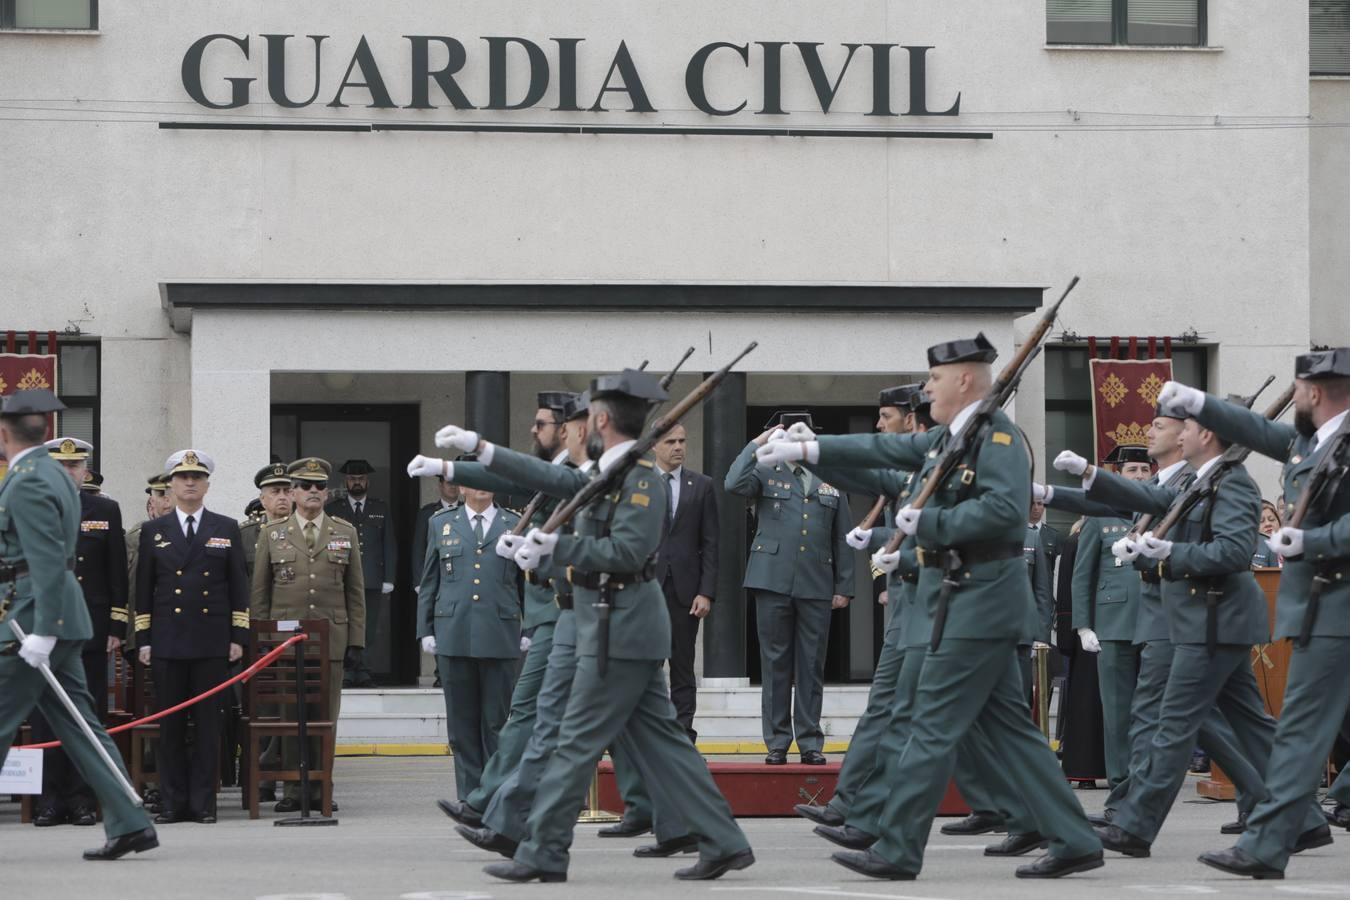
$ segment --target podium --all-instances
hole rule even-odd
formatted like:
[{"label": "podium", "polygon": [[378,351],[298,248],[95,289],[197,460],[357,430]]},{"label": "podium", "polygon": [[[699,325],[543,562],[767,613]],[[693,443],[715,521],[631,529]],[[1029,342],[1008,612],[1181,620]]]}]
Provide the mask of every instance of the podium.
[{"label": "podium", "polygon": [[[1290,640],[1276,642],[1252,647],[1252,666],[1256,681],[1268,713],[1278,719],[1280,715],[1287,680],[1291,649]],[[1211,761],[1211,774],[1197,784],[1197,793],[1203,797],[1219,800],[1235,800],[1235,790],[1233,784],[1219,766]],[[1273,627],[1276,615],[1276,606],[1281,570],[1277,568],[1259,568],[1254,570],[1254,574],[1266,597],[1269,619]]]}]

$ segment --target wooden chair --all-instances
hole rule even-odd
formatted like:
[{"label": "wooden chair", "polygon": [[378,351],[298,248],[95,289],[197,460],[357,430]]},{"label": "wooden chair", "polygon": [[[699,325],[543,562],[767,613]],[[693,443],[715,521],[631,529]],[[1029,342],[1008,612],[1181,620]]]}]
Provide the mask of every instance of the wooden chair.
[{"label": "wooden chair", "polygon": [[[123,734],[129,735],[130,754],[128,768],[131,781],[137,792],[143,794],[148,783],[157,781],[155,769],[148,767],[146,751],[149,745],[158,742],[160,735],[160,724],[156,723],[139,724]],[[157,705],[151,669],[137,661],[131,665],[130,702],[132,717],[138,719],[151,714],[157,710]]]},{"label": "wooden chair", "polygon": [[[326,620],[301,620],[298,627],[310,636],[302,644],[303,687],[296,684],[295,652],[291,648],[275,663],[255,674],[245,687],[244,757],[247,763],[243,791],[251,820],[260,817],[259,785],[264,773],[258,762],[264,741],[272,737],[296,739],[299,733],[295,717],[298,703],[305,702],[307,710],[307,734],[320,743],[319,759],[310,759],[309,780],[320,785],[322,814],[332,815],[332,771],[335,757],[336,725],[329,708],[330,664],[328,656],[329,624]],[[286,641],[295,632],[278,630],[276,620],[251,622],[247,659],[255,661]],[[280,781],[299,781],[299,770],[269,769],[264,772],[268,778]]]}]

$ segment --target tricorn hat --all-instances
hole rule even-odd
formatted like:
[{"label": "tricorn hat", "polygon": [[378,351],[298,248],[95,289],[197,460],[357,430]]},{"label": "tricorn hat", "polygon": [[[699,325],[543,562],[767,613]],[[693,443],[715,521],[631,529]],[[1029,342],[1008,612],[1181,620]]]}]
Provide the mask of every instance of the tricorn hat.
[{"label": "tricorn hat", "polygon": [[922,392],[922,383],[912,383],[886,388],[879,392],[878,406],[892,406],[912,412],[913,396]]},{"label": "tricorn hat", "polygon": [[668,393],[662,388],[658,379],[644,371],[632,369],[625,369],[620,373],[600,376],[592,380],[590,387],[590,398],[594,400],[607,396],[622,396],[650,402],[659,402],[668,399]]},{"label": "tricorn hat", "polygon": [[577,394],[567,391],[542,391],[537,394],[537,408],[550,410],[561,416],[565,414],[567,403]]},{"label": "tricorn hat", "polygon": [[765,429],[779,427],[786,429],[797,423],[803,423],[813,431],[817,430],[813,421],[811,413],[806,410],[791,410],[787,411],[775,411],[765,425]]},{"label": "tricorn hat", "polygon": [[1119,466],[1128,463],[1150,463],[1147,446],[1117,444],[1102,461],[1105,463]]},{"label": "tricorn hat", "polygon": [[927,353],[929,367],[968,362],[991,363],[997,358],[997,351],[981,331],[972,339],[963,339],[936,344],[928,348]]},{"label": "tricorn hat", "polygon": [[563,410],[563,417],[565,422],[587,417],[589,412],[590,398],[590,391],[584,391],[578,394],[573,394],[566,404]]},{"label": "tricorn hat", "polygon": [[1342,347],[1310,352],[1297,356],[1295,377],[1304,380],[1350,377],[1350,348]]},{"label": "tricorn hat", "polygon": [[340,474],[358,476],[371,474],[375,472],[375,468],[365,459],[349,459],[342,464],[338,471]]}]

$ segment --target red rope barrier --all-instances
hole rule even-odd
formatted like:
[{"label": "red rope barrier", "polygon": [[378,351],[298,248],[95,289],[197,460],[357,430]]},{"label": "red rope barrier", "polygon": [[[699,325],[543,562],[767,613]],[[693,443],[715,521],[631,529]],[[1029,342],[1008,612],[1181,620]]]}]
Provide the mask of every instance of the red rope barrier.
[{"label": "red rope barrier", "polygon": [[[298,633],[288,639],[241,672],[211,689],[172,707],[107,730],[108,735],[118,734],[139,725],[157,721],[217,694],[236,683],[246,681],[259,671],[273,663],[287,649],[297,643],[308,639],[306,633]],[[51,749],[61,746],[60,740],[44,743],[23,745],[13,749]]]}]

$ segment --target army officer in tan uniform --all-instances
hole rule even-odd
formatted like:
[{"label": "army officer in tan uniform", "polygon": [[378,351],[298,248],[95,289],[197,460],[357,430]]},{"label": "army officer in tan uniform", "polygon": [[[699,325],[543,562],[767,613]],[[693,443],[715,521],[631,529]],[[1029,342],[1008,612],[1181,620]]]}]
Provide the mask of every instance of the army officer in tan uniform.
[{"label": "army officer in tan uniform", "polygon": [[[289,518],[267,522],[257,548],[252,585],[252,611],[255,619],[326,619],[329,623],[329,714],[335,722],[339,715],[344,656],[353,648],[365,647],[365,594],[358,538],[354,526],[342,519],[323,513],[331,467],[327,461],[311,457],[290,463],[287,472],[291,479],[294,511]],[[278,813],[299,810],[298,784],[288,784],[285,795],[275,808]]]}]

